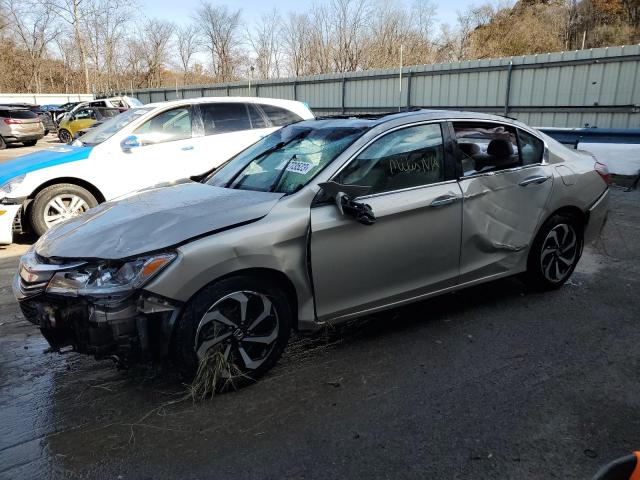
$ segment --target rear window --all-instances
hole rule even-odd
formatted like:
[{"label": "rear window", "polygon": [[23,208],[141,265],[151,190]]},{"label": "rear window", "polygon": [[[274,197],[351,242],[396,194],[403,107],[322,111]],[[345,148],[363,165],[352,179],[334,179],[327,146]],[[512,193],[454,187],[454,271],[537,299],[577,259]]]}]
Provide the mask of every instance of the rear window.
[{"label": "rear window", "polygon": [[31,111],[27,110],[17,110],[13,111],[9,111],[9,116],[10,118],[19,119],[31,119],[38,118],[37,114]]},{"label": "rear window", "polygon": [[290,111],[283,108],[271,105],[265,104],[260,104],[260,108],[263,110],[274,126],[283,126],[303,120],[300,116]]}]

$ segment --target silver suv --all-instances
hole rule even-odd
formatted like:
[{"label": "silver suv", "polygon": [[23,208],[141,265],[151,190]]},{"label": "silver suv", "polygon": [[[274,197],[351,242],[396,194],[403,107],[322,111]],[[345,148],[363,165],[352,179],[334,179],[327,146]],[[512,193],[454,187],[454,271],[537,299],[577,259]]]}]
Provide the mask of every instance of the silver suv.
[{"label": "silver suv", "polygon": [[0,110],[0,149],[4,149],[8,143],[22,143],[26,146],[32,146],[36,144],[38,140],[44,137],[44,126],[37,114],[27,109],[21,108],[2,107]]}]

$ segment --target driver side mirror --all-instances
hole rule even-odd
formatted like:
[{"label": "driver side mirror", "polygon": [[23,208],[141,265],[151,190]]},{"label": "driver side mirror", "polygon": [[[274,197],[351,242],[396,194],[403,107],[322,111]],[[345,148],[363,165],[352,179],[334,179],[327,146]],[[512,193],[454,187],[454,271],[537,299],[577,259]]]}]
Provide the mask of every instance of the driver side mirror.
[{"label": "driver side mirror", "polygon": [[128,153],[134,148],[139,147],[143,145],[142,141],[135,135],[131,135],[122,140],[120,145],[123,152]]},{"label": "driver side mirror", "polygon": [[370,205],[352,200],[367,193],[371,188],[370,186],[348,185],[344,185],[333,181],[325,182],[319,184],[323,192],[333,198],[337,208],[342,215],[348,215],[353,217],[360,223],[366,225],[371,225],[376,222],[376,218]]}]

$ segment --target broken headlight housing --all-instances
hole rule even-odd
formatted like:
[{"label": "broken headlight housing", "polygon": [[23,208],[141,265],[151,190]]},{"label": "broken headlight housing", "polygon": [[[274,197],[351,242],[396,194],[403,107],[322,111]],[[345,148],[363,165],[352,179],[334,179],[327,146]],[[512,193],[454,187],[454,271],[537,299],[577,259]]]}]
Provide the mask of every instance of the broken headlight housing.
[{"label": "broken headlight housing", "polygon": [[146,284],[176,258],[177,253],[162,253],[160,254],[144,256],[118,264],[107,262],[86,265],[75,270],[57,272],[47,285],[47,293],[69,296],[119,297],[127,295]]}]

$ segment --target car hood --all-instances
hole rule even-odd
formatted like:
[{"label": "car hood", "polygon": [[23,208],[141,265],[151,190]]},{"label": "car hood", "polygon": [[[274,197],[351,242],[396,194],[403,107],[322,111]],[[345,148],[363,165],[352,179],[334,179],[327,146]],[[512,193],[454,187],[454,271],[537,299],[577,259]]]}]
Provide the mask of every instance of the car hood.
[{"label": "car hood", "polygon": [[192,239],[260,219],[266,215],[283,195],[279,193],[261,192],[220,188],[194,182],[144,190],[120,199],[102,204],[52,229],[40,238],[35,247],[37,254],[47,258],[79,258],[122,259],[174,246]]},{"label": "car hood", "polygon": [[52,147],[36,152],[18,157],[18,158],[5,162],[0,165],[0,185],[20,175],[45,168],[58,165],[87,159],[93,147],[79,147],[67,145]]}]

